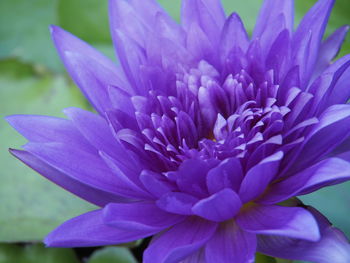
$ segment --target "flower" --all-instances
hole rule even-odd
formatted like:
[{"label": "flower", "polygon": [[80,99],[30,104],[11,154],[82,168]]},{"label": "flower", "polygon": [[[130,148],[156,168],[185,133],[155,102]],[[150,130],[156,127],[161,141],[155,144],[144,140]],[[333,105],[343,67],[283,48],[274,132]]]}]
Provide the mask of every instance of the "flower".
[{"label": "flower", "polygon": [[116,244],[154,236],[143,256],[144,263],[181,262],[230,262],[242,263],[253,262],[256,251],[281,258],[338,263],[350,262],[350,247],[343,234],[335,228],[315,209],[303,205],[294,197],[312,192],[320,188],[350,179],[349,150],[350,105],[346,104],[350,96],[350,55],[333,62],[349,27],[343,27],[336,31],[326,40],[321,41],[334,0],[320,0],[311,8],[294,32],[293,25],[293,0],[265,0],[252,36],[248,36],[238,15],[234,13],[226,18],[219,0],[185,0],[182,4],[181,25],[177,24],[152,0],[110,0],[111,31],[120,66],[116,65],[83,41],[56,26],[51,27],[52,36],[60,56],[73,79],[96,110],[98,114],[75,108],[65,109],[66,119],[43,116],[9,116],[7,121],[29,141],[22,150],[11,149],[12,154],[48,179],[101,208],[67,221],[49,234],[45,241],[48,246],[95,246]]}]

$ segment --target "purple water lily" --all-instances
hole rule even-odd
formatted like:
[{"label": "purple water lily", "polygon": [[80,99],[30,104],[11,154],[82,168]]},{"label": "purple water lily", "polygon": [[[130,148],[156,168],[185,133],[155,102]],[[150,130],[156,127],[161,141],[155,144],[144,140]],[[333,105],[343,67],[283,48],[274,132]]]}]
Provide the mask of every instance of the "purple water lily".
[{"label": "purple water lily", "polygon": [[350,247],[344,235],[336,229],[315,209],[303,205],[294,197],[312,192],[323,187],[350,180],[350,105],[346,104],[350,96],[350,54],[332,63],[349,28],[343,26],[323,42],[322,39],[334,0],[319,0],[310,10],[295,31],[293,27],[293,0],[265,0],[252,36],[248,35],[239,16],[235,13],[226,18],[220,0],[183,0],[181,25],[172,20],[154,0],[110,0],[111,31],[120,67],[82,41],[57,26],[51,26],[52,36],[60,56],[71,76],[98,113],[93,113],[77,108],[64,109],[68,119],[40,116],[8,116],[8,122],[29,141],[22,150],[11,150],[12,154],[48,179],[100,208],[67,221],[49,234],[45,241],[47,245],[69,247],[110,245],[154,236],[143,256],[144,263],[242,263],[253,262],[256,251],[276,257],[324,263],[350,263]]}]

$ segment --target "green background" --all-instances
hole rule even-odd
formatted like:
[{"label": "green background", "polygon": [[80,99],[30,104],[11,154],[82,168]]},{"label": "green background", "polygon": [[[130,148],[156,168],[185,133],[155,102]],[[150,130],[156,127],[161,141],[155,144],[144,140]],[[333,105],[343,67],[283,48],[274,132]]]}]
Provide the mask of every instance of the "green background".
[{"label": "green background", "polygon": [[[19,135],[3,120],[4,116],[12,114],[39,114],[63,116],[61,109],[72,106],[89,108],[88,104],[66,74],[51,41],[48,26],[52,24],[59,25],[93,45],[110,57],[114,55],[109,32],[106,0],[0,0],[0,179],[0,263],[23,262],[72,263],[79,262],[72,249],[48,249],[34,242],[40,242],[47,233],[65,220],[90,210],[94,207],[42,178],[9,155],[7,148],[18,148],[25,143],[24,139]],[[350,210],[350,182],[328,188],[302,198],[307,203],[313,205],[323,212],[334,224],[350,236],[350,224],[347,216]],[[224,0],[223,3],[228,14],[234,11],[240,14],[249,32],[252,31],[261,2],[260,0]],[[119,262],[136,262],[126,248],[116,247],[108,247],[95,252],[89,260],[88,263]],[[338,0],[331,17],[327,34],[342,25],[350,23],[350,6],[348,0]],[[158,0],[179,22],[180,0]],[[315,0],[296,0],[296,20],[298,21]],[[350,40],[348,36],[340,55],[350,53]],[[259,262],[271,262],[270,260],[259,255]],[[26,242],[28,245],[11,245],[10,242]]]}]

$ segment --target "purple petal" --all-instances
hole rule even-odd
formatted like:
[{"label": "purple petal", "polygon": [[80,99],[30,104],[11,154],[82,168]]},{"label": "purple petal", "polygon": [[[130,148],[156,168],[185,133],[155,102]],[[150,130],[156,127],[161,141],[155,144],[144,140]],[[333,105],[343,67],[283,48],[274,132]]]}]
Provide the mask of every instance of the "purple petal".
[{"label": "purple petal", "polygon": [[[144,94],[147,92],[141,84],[140,73],[140,66],[146,63],[145,53],[143,49],[132,39],[126,35],[121,30],[112,28],[112,32],[111,32],[116,52],[117,52],[119,60],[126,75],[131,85],[137,94]],[[132,91],[128,93],[133,94]],[[113,85],[119,87],[119,85]]]},{"label": "purple petal", "polygon": [[189,256],[180,262],[183,263],[199,263],[197,262],[204,263],[208,263],[205,258],[205,252],[203,248],[197,251],[198,252],[193,253]]},{"label": "purple petal", "polygon": [[156,206],[154,202],[137,202],[139,203],[121,204],[113,203],[106,206],[103,210],[103,220],[107,225],[131,231],[135,230],[151,232],[157,233],[164,229],[176,224],[184,220],[186,216],[181,216],[168,213],[161,209]]},{"label": "purple petal", "polygon": [[171,192],[162,196],[157,202],[158,207],[159,207],[165,211],[172,213],[183,215],[189,215],[193,214],[192,209],[193,205],[198,201],[198,198],[196,198],[191,195],[179,192]]},{"label": "purple petal", "polygon": [[220,0],[190,0],[186,1],[182,1],[181,20],[182,24],[187,32],[193,23],[194,23],[201,27],[208,37],[209,40],[214,44],[219,40],[221,30],[225,22],[225,14],[221,4]]},{"label": "purple petal", "polygon": [[145,190],[138,178],[133,178],[133,176],[128,175],[123,172],[118,165],[119,163],[117,162],[107,154],[101,151],[100,153],[101,158],[105,161],[106,165],[110,168],[114,175],[114,179],[113,183],[118,186],[115,191],[121,195],[131,198],[140,199],[144,199],[148,200],[154,198],[149,192]]},{"label": "purple petal", "polygon": [[292,171],[299,171],[311,164],[320,157],[325,155],[330,152],[341,143],[344,139],[348,137],[350,133],[349,129],[350,113],[350,105],[333,105],[326,110],[319,118],[319,123],[315,124],[306,141],[304,142],[303,147],[300,151],[297,158],[293,163]]},{"label": "purple petal", "polygon": [[212,221],[219,222],[225,221],[232,218],[237,214],[240,209],[242,205],[241,201],[239,197],[236,192],[228,188],[226,188],[215,194],[207,198],[201,200],[195,204],[192,208],[193,213],[204,218]]},{"label": "purple petal", "polygon": [[206,184],[211,195],[225,188],[231,188],[237,192],[242,181],[244,175],[243,174],[242,167],[240,161],[236,158],[230,158],[223,161],[216,167],[210,170],[207,175],[207,179]]},{"label": "purple petal", "polygon": [[68,108],[64,110],[65,115],[70,119],[71,119],[74,125],[80,132],[96,149],[108,152],[115,151],[116,147],[118,150],[118,144],[116,138],[114,137],[106,120],[100,116],[88,111],[82,109],[76,108]]},{"label": "purple petal", "polygon": [[318,163],[308,168],[301,172],[275,184],[271,184],[268,193],[258,202],[264,204],[271,204],[280,202],[286,200],[290,197],[309,193],[317,190],[323,187],[341,183],[350,179],[350,163],[337,158],[329,158]]},{"label": "purple petal", "polygon": [[277,235],[303,239],[313,241],[318,241],[320,237],[319,229],[316,221],[312,214],[303,208],[295,207],[269,206],[264,206],[258,205],[242,211],[237,218],[237,224],[246,231],[251,232],[256,234]]},{"label": "purple petal", "polygon": [[[269,0],[265,0],[263,4],[254,30],[252,40],[259,39],[260,47],[261,45],[263,55],[266,56],[270,50],[274,42],[275,42],[282,31],[285,31],[287,35],[292,34],[293,30],[294,8],[293,1],[281,0],[282,1]],[[288,48],[289,39],[284,43]]]},{"label": "purple petal", "polygon": [[350,245],[344,234],[339,230],[331,226],[322,215],[315,210],[309,208],[317,220],[321,230],[321,239],[317,242],[313,242],[285,237],[279,236],[270,236],[260,235],[258,241],[258,251],[271,256],[293,260],[303,260],[320,263],[341,263],[350,262]]},{"label": "purple petal", "polygon": [[62,143],[29,143],[24,146],[24,149],[32,154],[44,162],[61,172],[66,174],[83,183],[101,190],[112,193],[115,193],[118,187],[115,183],[115,176],[98,156],[81,150]]},{"label": "purple petal", "polygon": [[207,195],[206,188],[206,175],[210,167],[207,163],[201,160],[194,160],[190,159],[192,160],[187,160],[182,163],[177,173],[177,178],[176,182],[180,190],[186,193],[195,195],[196,196],[203,197]]},{"label": "purple petal", "polygon": [[285,75],[287,70],[289,70],[289,54],[291,45],[290,44],[290,32],[286,30],[284,30],[277,36],[275,41],[272,44],[269,52],[267,53],[266,62],[268,69],[273,69],[275,74],[278,79],[278,80],[282,80]]},{"label": "purple petal", "polygon": [[[304,17],[298,27],[294,35],[293,40],[293,52],[294,64],[300,66],[301,79],[302,83],[302,88],[306,86],[315,64],[317,59],[319,50],[324,32],[325,31],[329,16],[335,0],[319,0],[309,11]],[[305,44],[305,40],[309,38],[310,40],[308,44],[308,48],[302,48]],[[304,61],[306,57],[307,61]]]},{"label": "purple petal", "polygon": [[54,247],[84,247],[97,246],[112,245],[129,242],[143,238],[152,235],[153,233],[147,230],[138,230],[136,231],[124,230],[108,226],[103,222],[103,214],[102,210],[95,210],[76,217],[65,222],[49,234],[44,241],[47,246]]},{"label": "purple petal", "polygon": [[242,21],[238,14],[234,13],[229,16],[229,17],[226,21],[221,34],[220,46],[222,59],[225,60],[231,51],[235,48],[240,48],[243,52],[247,51],[249,44],[249,38]]},{"label": "purple petal", "polygon": [[349,98],[350,93],[346,87],[348,80],[349,82],[350,66],[350,55],[347,55],[333,63],[322,73],[320,77],[315,80],[308,90],[308,92],[312,93],[314,96],[312,112],[316,111],[317,116],[328,107],[334,104],[346,103]]},{"label": "purple petal", "polygon": [[294,9],[293,2],[294,1],[284,0],[277,1],[273,0],[265,0],[261,8],[260,12],[253,35],[253,39],[263,36],[264,32],[271,30],[269,28],[272,23],[276,20],[276,18],[282,14],[284,18],[284,27],[282,27],[274,33],[278,34],[286,28],[289,32],[293,32]]},{"label": "purple petal", "polygon": [[143,257],[143,263],[161,263],[166,262],[171,263],[175,263],[179,262],[183,259],[195,252],[205,244],[212,236],[216,230],[217,224],[194,217],[190,217],[185,221],[174,226],[167,231],[154,237],[149,246],[145,251]]},{"label": "purple petal", "polygon": [[261,161],[261,162],[250,169],[243,180],[241,186],[239,190],[239,195],[243,203],[245,203],[257,197],[264,192],[267,186],[277,173],[281,159],[283,158],[283,152],[278,152]]},{"label": "purple petal", "polygon": [[147,170],[143,170],[141,174],[140,175],[140,180],[143,184],[146,189],[156,197],[160,198],[162,196],[172,191],[176,191],[176,186],[169,182],[163,175]]},{"label": "purple petal", "polygon": [[313,74],[314,78],[319,76],[331,63],[338,53],[349,29],[349,26],[343,26],[338,29],[322,43],[322,44],[320,48],[318,59],[317,57],[316,67]]},{"label": "purple petal", "polygon": [[10,116],[7,116],[6,119],[9,123],[15,129],[28,140],[32,142],[44,143],[49,142],[57,142],[70,144],[75,146],[86,151],[95,152],[95,148],[91,146],[87,140],[85,140],[77,128],[73,124],[71,121],[65,119],[53,117],[37,115],[14,115]]},{"label": "purple petal", "polygon": [[93,186],[91,186],[81,181],[77,180],[71,176],[61,172],[42,161],[31,154],[25,151],[17,150],[9,150],[13,155],[31,168],[51,181],[55,183],[63,188],[68,191],[76,195],[85,200],[98,206],[103,206],[111,202],[127,202],[131,200],[99,189]]},{"label": "purple petal", "polygon": [[98,111],[103,114],[105,110],[111,108],[111,103],[108,94],[108,86],[111,85],[121,87],[131,94],[133,94],[133,92],[125,81],[124,76],[114,64],[114,63],[84,42],[67,32],[56,26],[51,26],[51,34],[59,54],[68,72],[87,98],[95,108]]},{"label": "purple petal", "polygon": [[205,249],[206,259],[208,263],[211,262],[229,263],[233,262],[238,263],[250,263],[254,262],[255,253],[256,247],[256,235],[251,233],[245,232],[231,220],[227,222],[220,224],[216,232],[212,238],[206,243]]}]

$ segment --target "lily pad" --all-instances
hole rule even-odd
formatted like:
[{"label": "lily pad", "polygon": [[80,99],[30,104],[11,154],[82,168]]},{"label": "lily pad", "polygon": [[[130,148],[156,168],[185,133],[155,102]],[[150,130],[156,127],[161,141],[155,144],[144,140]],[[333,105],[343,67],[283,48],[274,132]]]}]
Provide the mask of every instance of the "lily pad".
[{"label": "lily pad", "polygon": [[95,251],[88,261],[87,263],[137,263],[137,261],[132,254],[129,249],[128,249],[124,247],[108,247]]}]

